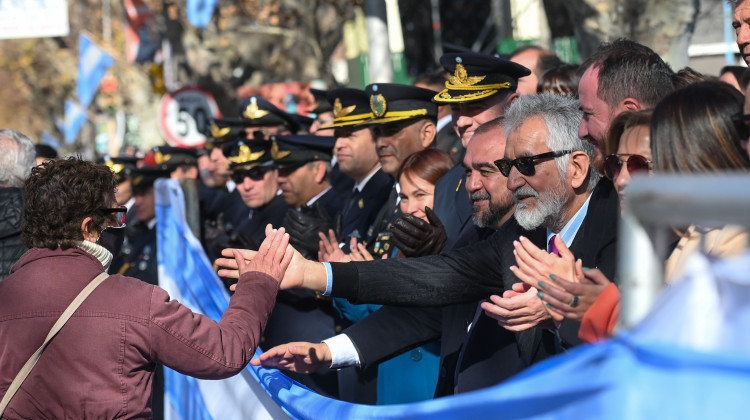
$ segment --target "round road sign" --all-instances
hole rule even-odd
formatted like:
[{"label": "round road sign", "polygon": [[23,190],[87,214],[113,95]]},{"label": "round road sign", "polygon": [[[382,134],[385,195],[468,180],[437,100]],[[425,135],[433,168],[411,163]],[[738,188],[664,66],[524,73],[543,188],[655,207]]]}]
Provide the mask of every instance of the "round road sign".
[{"label": "round road sign", "polygon": [[221,117],[217,104],[211,94],[196,87],[184,87],[172,93],[165,95],[160,102],[158,114],[159,124],[162,134],[171,146],[195,148],[203,146],[207,140],[204,134],[210,125],[211,119]]}]

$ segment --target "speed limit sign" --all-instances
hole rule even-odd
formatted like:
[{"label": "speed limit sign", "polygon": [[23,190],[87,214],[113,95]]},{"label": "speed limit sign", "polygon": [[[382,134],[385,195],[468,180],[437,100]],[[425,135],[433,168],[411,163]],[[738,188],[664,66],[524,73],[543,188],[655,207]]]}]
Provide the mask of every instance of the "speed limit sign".
[{"label": "speed limit sign", "polygon": [[159,125],[163,135],[168,143],[172,146],[194,148],[203,146],[207,140],[204,134],[210,125],[211,119],[221,117],[216,101],[211,94],[197,87],[184,87],[163,97],[159,106]]}]

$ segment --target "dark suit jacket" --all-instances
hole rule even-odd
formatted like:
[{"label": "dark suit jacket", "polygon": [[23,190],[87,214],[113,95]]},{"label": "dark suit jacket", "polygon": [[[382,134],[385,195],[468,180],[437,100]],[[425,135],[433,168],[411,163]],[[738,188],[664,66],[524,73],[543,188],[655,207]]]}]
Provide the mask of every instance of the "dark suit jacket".
[{"label": "dark suit jacket", "polygon": [[374,224],[378,212],[388,199],[390,193],[394,182],[392,178],[381,170],[383,169],[378,169],[376,173],[372,176],[357,197],[350,198],[342,212],[342,225],[340,239],[343,243],[348,243],[348,238],[353,234],[362,240],[364,239],[369,227]]},{"label": "dark suit jacket", "polygon": [[[378,321],[377,312],[346,331],[355,343],[365,365],[389,357],[392,349],[406,350],[418,342],[434,338],[442,333],[441,367],[436,396],[477,389],[496,384],[560,349],[552,333],[539,327],[518,333],[509,332],[480,312],[468,337],[466,332],[477,307],[475,300],[507,290],[518,281],[509,269],[514,263],[512,241],[522,234],[541,247],[546,247],[546,231],[543,227],[530,232],[523,229],[512,219],[489,239],[469,247],[437,256],[414,259],[382,261],[363,264],[333,264],[334,295],[375,303],[429,305],[468,302],[444,308],[440,319],[428,308],[420,312],[405,308],[389,309],[394,314],[390,323],[383,317]],[[602,181],[592,195],[587,215],[571,247],[576,256],[582,258],[585,266],[598,267],[610,278],[614,275],[616,228],[619,213],[616,194],[609,181]],[[566,321],[570,326],[559,331],[564,341],[574,342],[573,338],[566,335],[567,330],[577,332],[577,324]],[[397,338],[388,346],[378,345],[380,339],[389,336]]]},{"label": "dark suit jacket", "polygon": [[448,153],[456,164],[460,164],[463,160],[465,153],[465,149],[462,144],[461,140],[451,124],[446,124],[437,132],[434,143],[434,147],[440,150],[442,150]]}]

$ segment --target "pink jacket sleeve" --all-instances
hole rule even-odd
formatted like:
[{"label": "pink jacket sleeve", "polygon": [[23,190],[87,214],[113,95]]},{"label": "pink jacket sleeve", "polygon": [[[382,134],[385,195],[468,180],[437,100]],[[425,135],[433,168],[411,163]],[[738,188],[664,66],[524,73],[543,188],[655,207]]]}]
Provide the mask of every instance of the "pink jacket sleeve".
[{"label": "pink jacket sleeve", "polygon": [[251,360],[260,341],[261,335],[274,305],[279,286],[277,281],[265,274],[257,272],[252,272],[241,275],[236,292],[231,298],[229,306],[218,323],[203,315],[195,313],[185,306],[175,300],[170,301],[167,292],[155,286],[151,299],[151,312],[149,328],[152,358],[181,373],[203,379],[220,379],[232,376],[242,370]]}]

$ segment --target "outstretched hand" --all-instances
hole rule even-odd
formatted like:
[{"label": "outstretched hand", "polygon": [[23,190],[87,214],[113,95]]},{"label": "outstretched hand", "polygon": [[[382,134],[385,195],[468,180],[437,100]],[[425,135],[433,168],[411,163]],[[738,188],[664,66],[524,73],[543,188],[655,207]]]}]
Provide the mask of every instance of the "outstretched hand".
[{"label": "outstretched hand", "polygon": [[255,359],[250,362],[253,366],[262,366],[266,368],[276,368],[296,372],[309,374],[331,365],[332,357],[328,345],[324,343],[292,342],[274,347],[265,352]]},{"label": "outstretched hand", "polygon": [[[304,287],[321,292],[325,290],[326,286],[326,275],[325,268],[319,263],[304,259],[293,247],[288,246],[292,253],[291,259],[281,279],[280,285],[282,289],[286,289],[296,287]],[[258,255],[260,251],[255,251],[243,249],[228,248],[221,251],[224,258],[220,258],[216,260],[216,265],[222,267],[218,272],[218,276],[237,279],[240,274],[240,264],[248,264],[254,260]],[[264,243],[277,231],[269,224],[266,228],[266,239]],[[259,261],[258,264],[265,264]]]},{"label": "outstretched hand", "polygon": [[259,272],[268,274],[280,283],[293,257],[293,248],[289,247],[289,235],[282,229],[272,231],[264,240],[254,258],[248,263],[239,250],[234,249],[233,254],[238,267],[238,272],[240,276],[249,272]]}]

